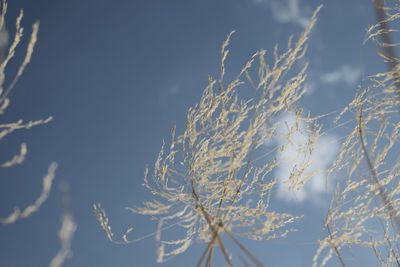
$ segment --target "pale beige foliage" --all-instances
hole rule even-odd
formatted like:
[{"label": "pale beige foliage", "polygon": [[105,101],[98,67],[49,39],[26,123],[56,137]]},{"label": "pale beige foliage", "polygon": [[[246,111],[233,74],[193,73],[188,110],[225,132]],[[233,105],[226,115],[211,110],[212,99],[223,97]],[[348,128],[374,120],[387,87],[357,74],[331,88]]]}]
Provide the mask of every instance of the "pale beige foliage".
[{"label": "pale beige foliage", "polygon": [[27,148],[25,143],[22,143],[21,146],[20,153],[16,155],[10,160],[0,165],[2,167],[10,167],[15,165],[20,164],[24,161],[27,153]]},{"label": "pale beige foliage", "polygon": [[361,83],[354,99],[343,111],[336,120],[345,115],[354,115],[354,128],[347,136],[341,148],[340,153],[330,172],[336,172],[336,175],[345,173],[344,182],[337,187],[336,196],[328,213],[326,225],[331,232],[320,241],[320,246],[313,260],[313,266],[323,266],[335,254],[341,258],[340,251],[344,249],[359,246],[373,249],[377,259],[377,264],[384,266],[400,266],[400,252],[398,246],[400,234],[400,183],[398,179],[400,172],[400,158],[398,152],[400,148],[400,109],[398,63],[399,59],[384,53],[382,47],[393,45],[379,41],[378,37],[394,30],[389,28],[381,28],[388,22],[398,20],[400,16],[399,5],[392,8],[384,7],[388,17],[376,25],[369,27],[367,39],[375,40],[378,48],[378,52],[384,60],[395,63],[388,72],[380,73],[370,77]]},{"label": "pale beige foliage", "polygon": [[61,227],[58,234],[60,240],[61,246],[57,254],[54,256],[49,265],[51,267],[61,267],[68,258],[72,257],[72,251],[71,247],[73,238],[76,230],[77,229],[77,225],[72,215],[70,208],[70,204],[68,190],[68,185],[65,181],[61,187],[61,189],[63,194],[61,223],[62,223]]},{"label": "pale beige foliage", "polygon": [[[15,51],[22,38],[24,29],[21,25],[23,14],[22,9],[16,21],[16,32],[13,40],[7,51],[5,53],[5,57],[0,64],[0,115],[4,113],[10,102],[9,98],[6,97],[14,87],[16,83],[21,76],[28,63],[30,62],[31,57],[37,38],[39,23],[37,22],[33,25],[33,29],[27,49],[26,55],[10,85],[6,86],[4,85],[5,77],[5,70],[8,64],[15,54]],[[29,129],[34,126],[41,124],[47,123],[52,120],[52,116],[44,120],[31,121],[26,123],[22,120],[12,123],[0,123],[0,140],[16,130],[23,129]],[[24,159],[27,152],[26,144],[22,144],[20,155],[15,157],[9,161],[1,164],[2,167],[9,167],[16,164],[21,164]],[[7,4],[5,0],[2,1],[2,11],[0,15],[0,33],[2,39],[7,32],[4,21],[7,9]],[[2,46],[1,50],[6,48]]]},{"label": "pale beige foliage", "polygon": [[5,218],[0,218],[0,224],[11,224],[19,219],[23,219],[29,217],[33,213],[39,210],[42,204],[45,202],[49,195],[55,175],[55,171],[57,167],[57,163],[54,162],[49,166],[47,174],[43,177],[42,186],[42,191],[40,195],[33,204],[29,205],[21,212],[20,208],[16,207],[15,206],[14,211]]},{"label": "pale beige foliage", "polygon": [[[306,51],[305,43],[316,20],[316,15],[321,7],[318,7],[312,16],[310,24],[295,43],[290,37],[286,52],[279,54],[277,45],[273,52],[274,60],[272,66],[267,64],[265,50],[257,51],[245,65],[235,80],[228,83],[224,82],[225,64],[229,51],[227,48],[233,32],[229,34],[221,49],[220,78],[216,80],[210,77],[199,103],[188,110],[186,128],[182,135],[176,135],[174,125],[169,146],[163,143],[152,173],[146,168],[143,185],[154,195],[154,199],[143,203],[143,207],[132,207],[126,208],[134,213],[149,215],[158,220],[156,239],[158,243],[157,261],[162,262],[185,251],[196,240],[209,244],[198,264],[206,258],[211,266],[214,247],[219,246],[227,263],[231,266],[231,258],[222,241],[221,235],[226,234],[256,265],[261,265],[257,260],[233,235],[255,240],[268,240],[286,236],[292,229],[286,226],[300,217],[274,210],[270,205],[270,200],[276,181],[273,176],[273,169],[282,164],[277,157],[266,161],[262,155],[270,153],[263,144],[267,141],[277,137],[285,137],[289,145],[294,132],[301,131],[299,127],[293,126],[288,133],[277,133],[276,129],[281,115],[285,113],[295,114],[296,121],[305,121],[308,141],[304,144],[301,165],[294,169],[289,180],[291,190],[298,190],[310,177],[303,174],[309,165],[314,145],[320,134],[319,128],[314,119],[309,117],[303,117],[300,109],[296,108],[296,103],[305,92],[303,84],[306,77],[307,64],[291,77],[287,77],[294,63],[303,57]],[[163,240],[164,228],[172,225],[182,228],[187,233],[178,240]],[[104,211],[96,204],[94,208],[100,223],[110,240],[115,240]],[[252,66],[257,59],[259,62],[258,71],[254,71]],[[246,99],[242,96],[250,94],[255,97]],[[258,82],[253,77],[254,73],[258,73]],[[275,151],[283,151],[285,145]],[[263,160],[257,160],[255,155],[260,156]],[[123,239],[127,243],[126,234]]]},{"label": "pale beige foliage", "polygon": [[114,235],[109,224],[109,220],[105,213],[104,209],[102,209],[100,204],[95,204],[93,205],[94,211],[101,226],[104,230],[109,240],[113,241],[114,239]]},{"label": "pale beige foliage", "polygon": [[61,248],[55,256],[51,261],[49,266],[52,267],[58,267],[62,266],[66,259],[70,258],[72,255],[71,245],[74,234],[77,228],[77,226],[71,214],[64,214],[61,219],[62,223],[62,224],[61,228],[58,233],[61,244]]},{"label": "pale beige foliage", "polygon": [[[32,31],[23,62],[19,66],[17,73],[8,86],[4,86],[5,78],[5,72],[7,65],[14,56],[16,49],[21,41],[23,36],[23,28],[21,25],[23,14],[22,9],[16,20],[16,31],[10,46],[7,49],[8,35],[5,25],[5,17],[7,10],[7,2],[4,0],[2,2],[2,10],[0,16],[0,38],[1,42],[0,47],[2,56],[4,54],[4,58],[1,58],[0,67],[0,115],[4,113],[10,102],[8,96],[23,73],[26,67],[29,63],[37,40],[37,36],[39,28],[39,23],[37,22],[33,24]],[[11,224],[20,219],[29,217],[32,213],[36,212],[48,197],[54,178],[54,174],[57,167],[57,163],[53,163],[48,167],[48,172],[43,179],[43,186],[41,194],[33,204],[27,206],[22,212],[18,207],[14,208],[14,211],[4,218],[0,218],[0,224]],[[24,129],[29,129],[34,126],[47,123],[52,120],[52,116],[48,118],[24,123],[22,119],[16,122],[8,123],[0,122],[0,140],[5,139],[3,138],[17,130]],[[25,159],[27,152],[27,147],[25,143],[21,143],[20,153],[16,155],[9,160],[5,162],[0,163],[0,167],[10,167],[22,163]]]}]

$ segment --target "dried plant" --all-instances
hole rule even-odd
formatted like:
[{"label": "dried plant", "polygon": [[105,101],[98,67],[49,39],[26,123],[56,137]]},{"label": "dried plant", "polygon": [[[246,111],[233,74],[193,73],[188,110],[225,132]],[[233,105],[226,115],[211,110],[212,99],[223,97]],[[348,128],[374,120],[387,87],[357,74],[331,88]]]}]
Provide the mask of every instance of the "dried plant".
[{"label": "dried plant", "polygon": [[[0,116],[4,113],[10,102],[8,96],[23,73],[30,61],[37,38],[39,27],[38,21],[32,25],[32,31],[26,52],[25,58],[19,67],[16,75],[8,86],[4,86],[5,78],[5,70],[7,65],[14,56],[16,49],[20,42],[23,35],[23,28],[21,24],[23,13],[22,9],[16,21],[16,32],[13,40],[7,51],[8,37],[8,33],[5,27],[5,17],[7,10],[7,1],[3,0],[2,5],[2,11],[0,15]],[[61,247],[59,251],[50,262],[50,267],[60,267],[64,263],[66,259],[72,256],[71,247],[71,242],[77,227],[71,213],[67,199],[67,193],[64,187],[63,211],[61,219],[62,225],[58,234],[61,242]],[[43,178],[43,185],[41,193],[34,203],[29,205],[21,211],[19,207],[15,207],[13,212],[4,218],[0,218],[0,224],[6,225],[15,223],[17,220],[26,218],[39,210],[41,206],[48,198],[55,176],[55,172],[57,168],[57,163],[53,162],[48,168],[47,174]],[[53,117],[49,117],[44,120],[30,121],[24,124],[23,119],[13,123],[0,123],[0,140],[17,130],[24,129],[29,129],[34,126],[47,123],[51,121]],[[20,152],[7,162],[0,163],[0,167],[4,168],[14,166],[22,163],[25,159],[27,152],[27,146],[22,142]]]},{"label": "dried plant", "polygon": [[20,208],[15,207],[13,212],[8,215],[8,217],[0,218],[0,224],[14,224],[17,220],[27,218],[33,213],[38,211],[43,203],[45,202],[49,195],[55,175],[55,171],[57,167],[57,163],[53,163],[49,166],[47,174],[43,178],[43,185],[42,192],[33,204],[29,205],[21,212]]},{"label": "dried plant", "polygon": [[[155,164],[151,179],[147,167],[144,176],[144,186],[154,195],[154,199],[143,203],[143,207],[132,207],[126,208],[134,213],[151,216],[158,219],[156,238],[158,243],[157,262],[163,262],[172,256],[185,252],[195,239],[208,244],[198,263],[200,266],[204,261],[211,267],[215,247],[219,247],[228,265],[232,266],[232,259],[222,239],[223,234],[236,244],[256,266],[263,265],[238,240],[235,236],[256,240],[267,240],[284,237],[292,230],[288,225],[300,217],[276,211],[270,205],[271,194],[276,182],[271,171],[281,164],[279,157],[268,158],[267,155],[281,151],[291,144],[291,139],[294,134],[301,131],[298,122],[303,121],[307,126],[305,135],[309,139],[300,150],[300,164],[294,168],[287,182],[291,191],[299,190],[312,174],[305,172],[311,163],[310,158],[314,145],[320,134],[320,129],[313,118],[302,116],[301,110],[296,107],[296,103],[305,92],[304,86],[307,64],[296,74],[288,77],[295,62],[303,57],[307,48],[305,43],[315,23],[320,6],[313,14],[309,25],[294,44],[290,37],[286,53],[279,54],[277,45],[274,50],[274,61],[272,66],[267,65],[265,57],[267,51],[261,50],[255,53],[245,65],[235,80],[227,84],[223,81],[225,73],[225,61],[228,55],[227,47],[233,33],[229,34],[221,49],[220,78],[216,80],[210,77],[199,103],[188,110],[186,130],[177,137],[173,126],[169,148],[164,143]],[[115,240],[104,211],[99,205],[94,205],[95,212],[109,239],[115,242],[130,243],[126,235],[133,230],[129,228],[122,241]],[[287,113],[295,115],[296,123],[288,127],[288,133],[280,133],[276,131],[280,116]],[[163,231],[171,227],[181,227],[186,233],[180,240],[163,240]],[[277,137],[286,139],[286,145],[270,150],[264,145],[267,141]],[[258,72],[251,67],[258,58]],[[252,77],[255,71],[259,74],[257,84]],[[242,96],[250,94],[255,97],[248,99]],[[245,87],[249,88],[254,92],[244,91]]]},{"label": "dried plant", "polygon": [[[0,115],[4,113],[10,102],[8,96],[30,61],[31,57],[37,38],[39,24],[37,21],[32,27],[32,31],[27,48],[25,57],[18,69],[17,73],[8,86],[5,86],[5,70],[8,64],[15,54],[15,51],[20,42],[23,35],[23,28],[21,24],[23,13],[22,9],[16,21],[16,32],[8,51],[6,51],[8,40],[8,34],[5,25],[5,17],[7,10],[7,2],[3,0],[2,5],[2,10],[0,16],[0,48],[1,52],[0,73]],[[14,211],[4,218],[0,218],[0,224],[11,224],[20,219],[26,218],[38,210],[42,204],[48,197],[52,184],[57,164],[53,162],[48,168],[48,172],[43,178],[43,187],[42,192],[36,201],[27,207],[21,212],[18,207],[14,208]],[[29,129],[34,126],[47,123],[52,120],[52,116],[44,120],[29,121],[25,123],[21,120],[11,123],[0,123],[0,140],[17,130],[22,129]],[[19,153],[6,162],[0,163],[0,167],[7,168],[22,163],[26,157],[27,151],[27,147],[25,143],[21,143],[21,148]]]},{"label": "dried plant", "polygon": [[72,256],[72,251],[71,246],[74,235],[77,228],[77,225],[73,217],[70,205],[69,186],[67,182],[63,182],[60,188],[63,195],[62,204],[61,228],[58,233],[59,239],[60,239],[61,247],[56,255],[54,256],[49,265],[51,267],[61,267],[66,260]]},{"label": "dried plant", "polygon": [[[344,184],[338,184],[335,198],[328,213],[326,227],[329,233],[324,239],[320,240],[320,246],[313,260],[313,266],[324,266],[334,253],[338,256],[342,264],[345,263],[340,251],[345,247],[359,246],[368,248],[370,252],[374,253],[381,266],[400,266],[400,250],[398,246],[400,234],[400,183],[398,179],[400,172],[399,144],[400,138],[400,121],[399,74],[399,60],[395,55],[389,34],[396,31],[388,27],[388,23],[400,19],[400,10],[397,2],[390,8],[376,0],[377,15],[380,20],[377,24],[369,27],[367,40],[372,39],[377,43],[378,52],[389,65],[389,71],[371,76],[360,84],[354,99],[338,116],[337,120],[349,113],[355,117],[354,128],[348,135],[341,148],[339,155],[330,172],[346,171]],[[379,40],[381,36],[383,41]]]}]

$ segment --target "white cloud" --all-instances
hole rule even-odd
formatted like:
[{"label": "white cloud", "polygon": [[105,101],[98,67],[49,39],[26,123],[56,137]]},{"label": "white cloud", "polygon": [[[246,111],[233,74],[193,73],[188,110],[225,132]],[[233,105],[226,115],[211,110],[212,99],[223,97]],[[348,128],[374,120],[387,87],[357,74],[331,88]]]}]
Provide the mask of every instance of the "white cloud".
[{"label": "white cloud", "polygon": [[359,68],[353,67],[346,65],[342,66],[336,70],[328,73],[323,74],[321,77],[321,81],[325,83],[335,83],[340,82],[345,83],[348,85],[352,86],[358,81],[360,76],[360,72]]},{"label": "white cloud", "polygon": [[[302,202],[308,199],[317,203],[323,193],[326,192],[325,187],[326,172],[330,165],[333,161],[338,151],[338,141],[334,136],[330,135],[321,136],[316,143],[314,150],[311,156],[311,164],[307,169],[306,174],[315,173],[301,189],[297,191],[289,191],[288,179],[293,169],[301,164],[303,157],[299,154],[302,146],[303,148],[310,136],[307,136],[305,131],[306,127],[304,122],[300,121],[299,124],[299,128],[301,132],[296,132],[292,137],[292,143],[286,147],[283,151],[279,153],[278,159],[281,163],[275,172],[275,175],[278,181],[277,189],[278,191],[277,197],[288,202],[294,201],[298,202]],[[291,127],[295,126],[296,120],[294,116],[288,114],[281,118],[279,126],[277,129],[278,133],[287,133]],[[282,146],[288,142],[283,136],[282,138],[276,138],[275,142],[280,146]]]},{"label": "white cloud", "polygon": [[309,16],[305,15],[302,8],[300,8],[300,0],[253,0],[253,3],[257,5],[263,5],[269,7],[275,20],[282,23],[294,23],[304,28],[308,26],[309,20]]}]

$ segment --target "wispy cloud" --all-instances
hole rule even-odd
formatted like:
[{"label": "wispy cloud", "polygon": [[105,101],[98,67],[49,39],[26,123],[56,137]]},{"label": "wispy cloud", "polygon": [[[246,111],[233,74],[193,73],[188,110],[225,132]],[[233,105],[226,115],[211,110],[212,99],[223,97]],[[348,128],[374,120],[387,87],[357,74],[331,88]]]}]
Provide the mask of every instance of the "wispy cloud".
[{"label": "wispy cloud", "polygon": [[257,5],[262,5],[270,8],[272,12],[274,19],[282,23],[294,23],[304,28],[309,24],[309,17],[304,13],[304,9],[300,8],[300,0],[253,0],[253,3]]},{"label": "wispy cloud", "polygon": [[172,95],[176,95],[180,93],[181,91],[181,89],[179,85],[175,84],[171,86],[169,90],[169,94]]},{"label": "wispy cloud", "polygon": [[325,83],[334,83],[341,82],[351,86],[355,84],[359,79],[360,75],[360,69],[356,67],[352,67],[348,65],[344,65],[339,68],[331,72],[323,74],[321,77],[321,81]]},{"label": "wispy cloud", "polygon": [[[279,160],[281,163],[275,172],[275,175],[278,180],[277,194],[278,198],[288,202],[294,201],[298,202],[302,202],[307,199],[312,201],[317,202],[319,198],[326,191],[325,186],[326,172],[330,165],[333,161],[338,151],[338,142],[335,136],[329,135],[321,136],[316,143],[311,159],[311,164],[305,174],[315,173],[309,181],[298,191],[289,191],[288,179],[292,171],[296,166],[300,166],[302,158],[299,154],[302,148],[308,140],[308,137],[305,133],[306,126],[304,122],[300,121],[299,126],[301,133],[295,133],[292,137],[292,143],[285,148],[279,155]],[[281,133],[288,132],[289,128],[293,127],[296,122],[296,118],[292,115],[286,114],[288,115],[283,116],[277,129],[277,131]],[[287,143],[286,138],[278,138],[275,141],[280,147]]]},{"label": "wispy cloud", "polygon": [[181,93],[182,91],[181,87],[177,84],[173,84],[169,87],[163,88],[164,89],[160,90],[158,97],[158,101],[160,105],[162,105],[166,104],[169,98],[174,97],[175,97]]}]

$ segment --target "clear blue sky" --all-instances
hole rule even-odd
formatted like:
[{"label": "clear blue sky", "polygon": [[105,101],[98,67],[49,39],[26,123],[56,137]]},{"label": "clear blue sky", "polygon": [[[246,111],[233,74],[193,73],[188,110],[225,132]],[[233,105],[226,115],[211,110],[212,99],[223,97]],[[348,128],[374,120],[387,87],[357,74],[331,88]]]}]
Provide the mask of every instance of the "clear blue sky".
[{"label": "clear blue sky", "polygon": [[[169,140],[170,132],[174,122],[183,130],[187,109],[198,101],[207,82],[207,74],[217,77],[219,69],[220,47],[230,30],[236,30],[230,45],[230,55],[226,63],[228,76],[236,73],[253,53],[262,48],[272,53],[275,43],[285,47],[290,34],[298,35],[318,4],[324,4],[310,39],[306,58],[310,63],[307,84],[310,90],[302,101],[302,107],[314,115],[340,110],[351,100],[359,81],[360,67],[366,75],[385,70],[385,66],[378,57],[373,42],[362,46],[367,26],[375,23],[372,1],[344,0],[328,1],[306,0],[124,0],[110,1],[10,0],[6,23],[12,37],[18,11],[24,8],[25,41],[6,73],[15,73],[15,68],[22,59],[23,51],[34,21],[40,20],[39,35],[31,63],[10,96],[11,104],[0,123],[12,122],[21,119],[28,121],[54,116],[51,123],[15,133],[1,141],[1,159],[14,155],[23,141],[28,145],[28,156],[23,165],[0,170],[0,218],[12,212],[14,206],[24,207],[34,201],[41,191],[41,180],[51,162],[57,161],[59,165],[54,186],[49,198],[39,211],[29,218],[8,226],[0,226],[0,267],[46,266],[59,248],[57,233],[60,226],[61,204],[60,181],[65,180],[70,184],[71,208],[78,227],[72,244],[73,256],[64,266],[100,267],[157,266],[155,253],[156,245],[153,237],[134,244],[123,246],[113,244],[108,241],[92,210],[93,203],[101,202],[110,218],[114,233],[119,234],[133,225],[132,239],[156,231],[156,222],[147,217],[131,214],[123,207],[137,205],[152,195],[142,186],[145,163],[154,164],[163,139]],[[283,212],[309,215],[293,226],[300,231],[283,241],[313,243],[309,244],[283,244],[272,242],[246,242],[258,258],[268,266],[310,266],[320,233],[329,196],[309,186],[305,197],[297,200],[283,196],[274,198],[275,205]],[[194,266],[206,245],[196,243],[185,253],[160,266]],[[336,139],[342,133],[331,130],[324,140],[329,149],[321,151],[327,158],[320,167],[324,168],[334,158]],[[334,267],[339,264],[334,258],[330,263]],[[331,126],[328,120],[323,122],[329,130]],[[358,262],[350,261],[353,266],[360,266]]]}]

